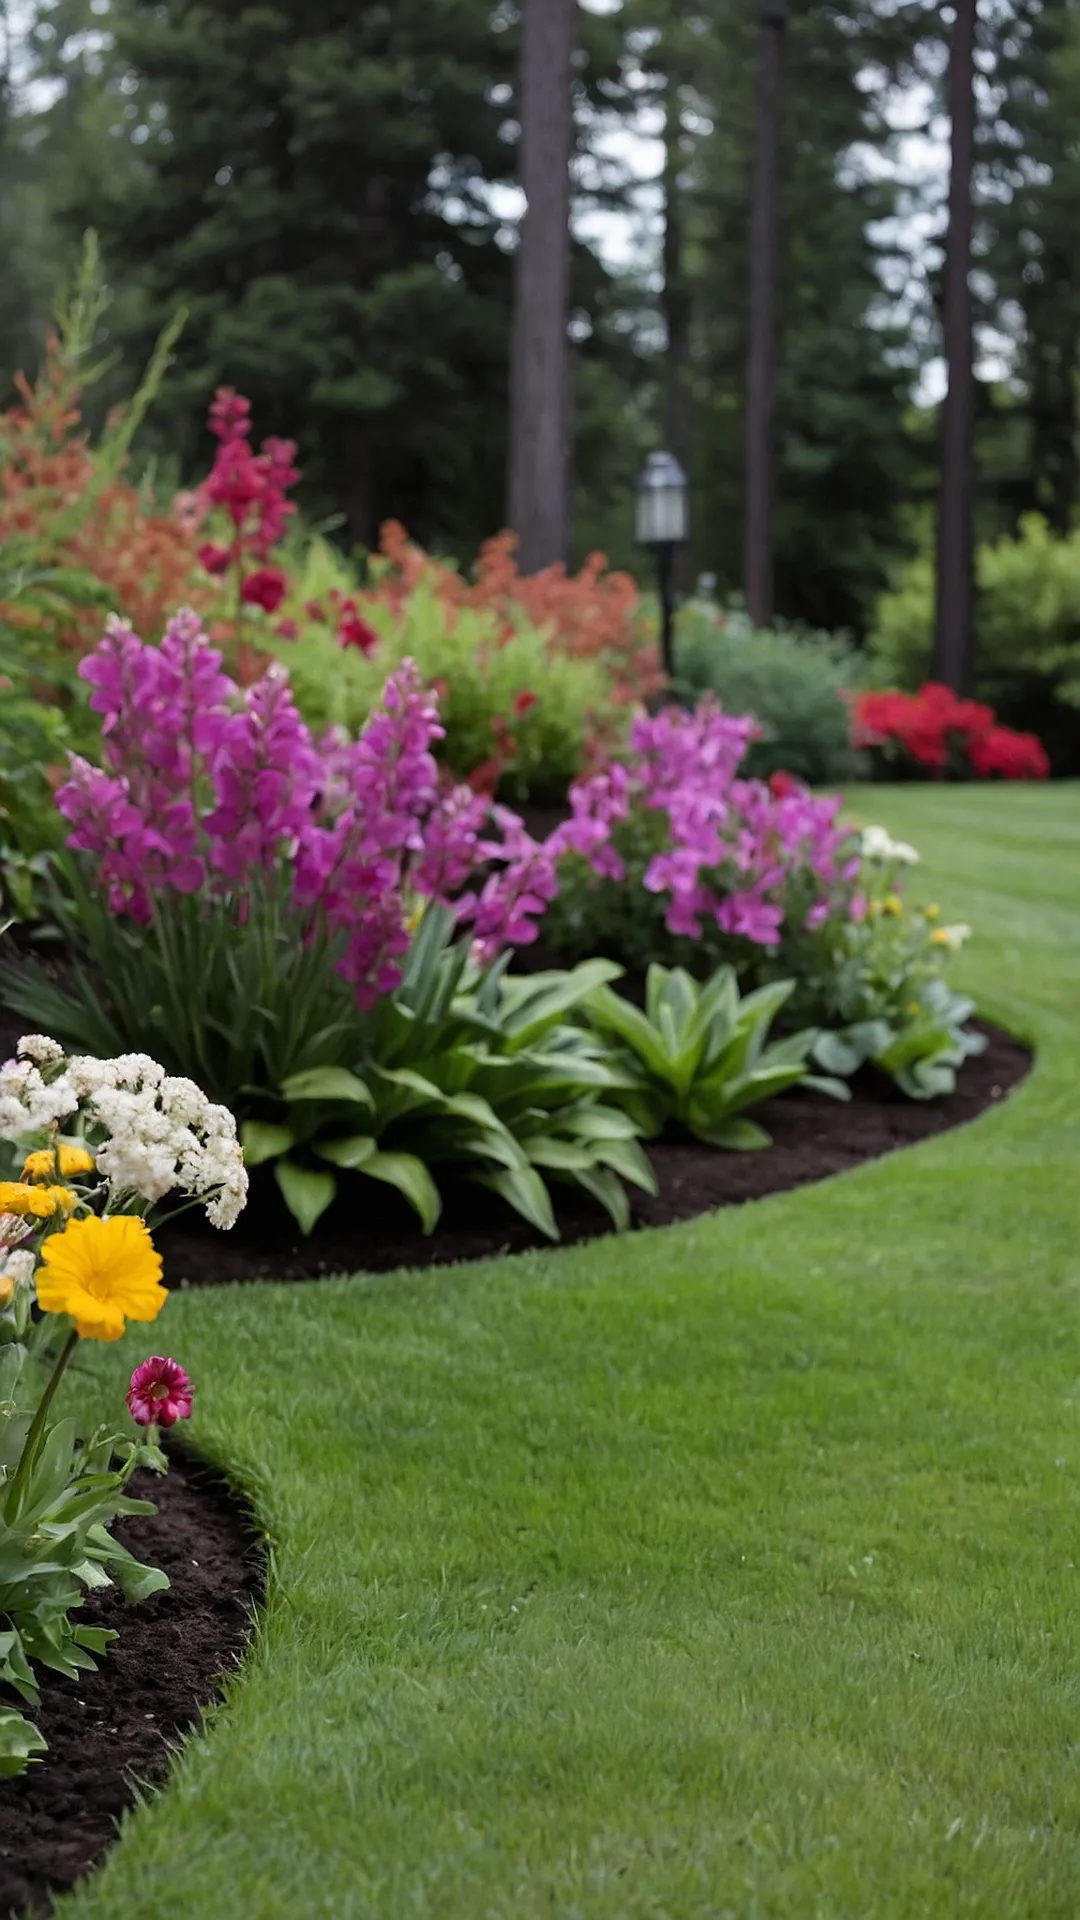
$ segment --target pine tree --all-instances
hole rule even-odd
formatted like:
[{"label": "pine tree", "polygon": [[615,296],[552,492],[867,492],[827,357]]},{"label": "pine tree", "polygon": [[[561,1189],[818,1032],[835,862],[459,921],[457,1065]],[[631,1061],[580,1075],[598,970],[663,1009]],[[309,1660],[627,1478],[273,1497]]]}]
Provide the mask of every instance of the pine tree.
[{"label": "pine tree", "polygon": [[961,694],[968,692],[972,672],[974,595],[973,462],[974,381],[972,300],[970,283],[973,219],[972,182],[974,163],[976,0],[955,0],[949,55],[950,171],[945,258],[943,329],[948,386],[942,410],[936,582],[936,609],[933,666],[935,677]]}]

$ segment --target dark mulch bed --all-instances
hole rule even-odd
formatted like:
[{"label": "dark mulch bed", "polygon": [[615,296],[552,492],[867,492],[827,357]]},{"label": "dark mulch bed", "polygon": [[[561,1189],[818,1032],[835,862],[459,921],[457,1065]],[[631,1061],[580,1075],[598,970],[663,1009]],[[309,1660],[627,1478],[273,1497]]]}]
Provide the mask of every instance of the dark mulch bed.
[{"label": "dark mulch bed", "polygon": [[253,1607],[262,1593],[263,1561],[247,1512],[209,1472],[182,1458],[174,1459],[167,1477],[138,1473],[132,1491],[157,1502],[158,1514],[117,1523],[116,1536],[140,1558],[168,1573],[173,1588],[131,1608],[116,1594],[89,1596],[83,1617],[120,1630],[96,1673],[87,1673],[76,1683],[46,1675],[40,1710],[33,1715],[50,1747],[42,1762],[17,1779],[0,1781],[0,1915],[45,1912],[52,1892],[64,1890],[98,1860],[114,1836],[117,1819],[134,1800],[133,1782],[159,1783],[168,1771],[170,1750],[217,1694],[220,1676],[235,1665],[247,1645]]},{"label": "dark mulch bed", "polygon": [[[717,1151],[697,1144],[662,1143],[649,1149],[660,1187],[656,1198],[630,1190],[635,1226],[659,1226],[810,1183],[971,1120],[1009,1093],[1025,1076],[1031,1064],[1030,1052],[1001,1030],[984,1025],[989,1049],[963,1066],[954,1095],[928,1103],[908,1100],[882,1077],[869,1070],[856,1078],[850,1104],[811,1092],[791,1092],[753,1110],[774,1139],[772,1148],[745,1153]],[[200,1285],[260,1279],[303,1280],[337,1273],[376,1272],[474,1259],[548,1244],[496,1197],[465,1182],[445,1184],[446,1209],[434,1234],[423,1236],[411,1211],[394,1191],[357,1178],[323,1217],[310,1239],[301,1238],[268,1173],[260,1169],[253,1178],[251,1202],[231,1234],[214,1233],[197,1214],[155,1234],[170,1286]],[[578,1242],[611,1231],[607,1215],[584,1197],[556,1187],[557,1215],[564,1243]]]}]

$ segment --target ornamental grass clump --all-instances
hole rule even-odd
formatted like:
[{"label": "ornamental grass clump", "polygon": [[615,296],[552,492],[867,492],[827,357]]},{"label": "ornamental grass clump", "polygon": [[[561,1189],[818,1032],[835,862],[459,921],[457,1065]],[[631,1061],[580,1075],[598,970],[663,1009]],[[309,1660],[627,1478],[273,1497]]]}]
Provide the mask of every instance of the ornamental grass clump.
[{"label": "ornamental grass clump", "polygon": [[[0,1066],[0,1133],[22,1175],[0,1183],[0,1679],[31,1709],[39,1699],[38,1667],[75,1679],[104,1653],[116,1632],[77,1621],[85,1593],[116,1584],[130,1603],[169,1587],[167,1576],[138,1562],[108,1531],[117,1518],[154,1512],[152,1503],[131,1497],[127,1487],[137,1467],[166,1471],[157,1431],[191,1415],[194,1388],[180,1363],[160,1354],[135,1367],[126,1398],[137,1436],[97,1431],[85,1437],[75,1416],[55,1417],[54,1403],[80,1342],[119,1342],[129,1323],[154,1324],[168,1298],[146,1216],[172,1193],[204,1206],[215,1225],[230,1226],[245,1201],[247,1181],[232,1119],[188,1082],[171,1080],[156,1061],[137,1056],[111,1060],[68,1058],[51,1038],[24,1037],[16,1058]],[[0,1776],[18,1774],[46,1749],[42,1735],[23,1711],[0,1705]]]}]

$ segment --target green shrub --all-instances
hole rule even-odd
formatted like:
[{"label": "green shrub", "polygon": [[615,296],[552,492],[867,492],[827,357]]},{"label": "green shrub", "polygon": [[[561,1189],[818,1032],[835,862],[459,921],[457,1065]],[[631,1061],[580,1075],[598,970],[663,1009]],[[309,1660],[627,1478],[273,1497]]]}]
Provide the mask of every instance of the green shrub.
[{"label": "green shrub", "polygon": [[[446,731],[439,755],[462,779],[485,767],[497,776],[498,797],[511,804],[558,802],[588,761],[590,737],[598,727],[610,731],[618,713],[607,674],[599,661],[571,657],[551,648],[547,635],[523,617],[509,634],[492,611],[448,606],[430,582],[422,581],[405,596],[399,613],[387,600],[364,596],[362,616],[378,634],[380,643],[368,658],[358,648],[342,648],[331,626],[304,619],[302,603],[294,616],[302,629],[296,641],[273,639],[274,649],[290,670],[294,693],[304,718],[315,729],[338,724],[356,732],[377,704],[387,677],[407,656],[415,660],[425,680],[439,688],[441,721]],[[322,602],[333,588],[346,595],[357,590],[344,561],[325,541],[315,540],[305,558],[301,592],[304,601]]]},{"label": "green shrub", "polygon": [[[977,589],[975,671],[975,694],[994,708],[1001,723],[1037,733],[1047,746],[1056,771],[1072,771],[1080,767],[1080,727],[1075,710],[1080,704],[1080,529],[1065,538],[1054,535],[1040,515],[1024,517],[1018,535],[980,546],[976,560]],[[935,575],[931,558],[923,554],[910,561],[878,606],[876,628],[870,642],[871,658],[881,682],[915,689],[930,676]]]},{"label": "green shrub", "polygon": [[507,978],[501,964],[478,976],[448,908],[429,907],[412,944],[400,986],[373,1008],[351,1064],[296,1073],[282,1083],[276,1119],[246,1122],[243,1135],[247,1165],[274,1163],[279,1190],[302,1230],[309,1233],[338,1191],[333,1167],[396,1187],[414,1209],[425,1232],[434,1230],[443,1204],[435,1173],[491,1188],[542,1233],[559,1238],[546,1179],[578,1185],[604,1206],[618,1229],[630,1225],[624,1180],[655,1192],[653,1173],[637,1139],[638,1125],[611,1102],[623,1078],[610,1061],[610,1047],[566,1019],[593,989],[618,975],[619,968],[595,959],[570,972]]},{"label": "green shrub", "polygon": [[745,775],[762,778],[782,769],[813,785],[826,785],[859,777],[861,760],[851,747],[849,710],[844,695],[857,679],[857,662],[843,644],[825,635],[800,635],[780,630],[755,631],[740,614],[719,615],[702,603],[693,603],[680,614],[676,636],[676,668],[679,682],[693,695],[714,691],[726,713],[752,713],[761,725],[762,737],[749,748],[743,767]]},{"label": "green shrub", "polygon": [[744,1118],[746,1109],[803,1081],[843,1098],[850,1096],[844,1083],[810,1076],[810,1054],[819,1035],[811,1028],[768,1044],[769,1025],[791,994],[793,982],[777,982],[741,999],[734,970],[722,966],[702,988],[682,969],[650,966],[643,1012],[602,984],[585,1000],[585,1015],[600,1033],[619,1047],[628,1086],[612,1094],[650,1139],[672,1123],[712,1146],[742,1150],[770,1145],[770,1137],[761,1126]]}]

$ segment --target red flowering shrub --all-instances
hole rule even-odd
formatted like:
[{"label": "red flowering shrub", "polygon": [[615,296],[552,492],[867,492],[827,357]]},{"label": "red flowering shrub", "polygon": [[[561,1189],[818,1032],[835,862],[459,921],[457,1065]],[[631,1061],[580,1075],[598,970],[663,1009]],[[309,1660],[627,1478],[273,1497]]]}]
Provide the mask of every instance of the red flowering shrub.
[{"label": "red flowering shrub", "polygon": [[852,741],[855,748],[875,751],[892,771],[927,772],[933,776],[1021,779],[1047,779],[1050,761],[1037,737],[998,726],[992,709],[975,701],[959,699],[949,688],[938,683],[926,683],[916,695],[893,691],[862,693],[854,698],[852,710]]}]

